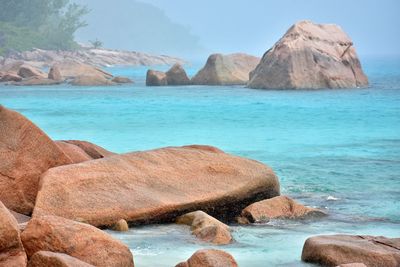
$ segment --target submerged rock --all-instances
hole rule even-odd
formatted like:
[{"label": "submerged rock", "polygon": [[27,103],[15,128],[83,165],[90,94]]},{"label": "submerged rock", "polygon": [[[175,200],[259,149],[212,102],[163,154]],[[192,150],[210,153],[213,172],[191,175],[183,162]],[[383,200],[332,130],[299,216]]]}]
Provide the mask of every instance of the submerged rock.
[{"label": "submerged rock", "polygon": [[212,150],[208,147],[198,146],[196,147],[170,147],[159,149],[111,156],[106,158],[53,168],[44,174],[41,181],[41,189],[37,198],[33,216],[52,214],[76,220],[82,220],[96,226],[110,226],[121,218],[136,224],[143,223],[172,221],[179,215],[196,210],[201,209],[219,218],[223,217],[232,218],[240,212],[242,208],[255,201],[279,195],[279,182],[272,170],[262,163]]},{"label": "submerged rock", "polygon": [[119,84],[128,83],[134,83],[134,81],[126,77],[116,76],[118,77],[114,77],[111,81],[115,83],[121,83]]},{"label": "submerged rock", "polygon": [[212,243],[218,245],[223,245],[231,243],[233,239],[230,232],[229,226],[208,215],[208,214],[202,211],[197,211],[188,213],[181,216],[176,219],[176,224],[185,224],[190,226],[192,233],[198,238],[204,241]]},{"label": "submerged rock", "polygon": [[28,267],[94,267],[94,265],[89,264],[78,259],[63,253],[57,253],[49,251],[39,251],[34,254],[31,258],[28,264]]},{"label": "submerged rock", "polygon": [[63,83],[61,82],[63,81],[58,81],[46,78],[44,78],[40,76],[35,76],[28,78],[18,82],[11,83],[12,85],[23,86],[31,86],[48,85],[55,85]]},{"label": "submerged rock", "polygon": [[315,24],[309,21],[302,21],[292,26],[278,42],[269,50],[264,55],[256,69],[251,73],[248,87],[252,88],[273,89],[307,89],[330,88],[346,88],[363,87],[368,85],[368,80],[362,70],[361,65],[350,37],[338,26],[333,24]]},{"label": "submerged rock", "polygon": [[362,263],[368,266],[385,267],[396,267],[400,266],[400,238],[390,238],[370,236],[334,235],[323,235],[319,236],[315,236],[307,239],[303,247],[302,258],[303,261],[328,266],[334,266],[351,263]]},{"label": "submerged rock", "polygon": [[117,84],[108,79],[103,76],[89,76],[83,75],[85,76],[77,76],[69,83],[75,86],[108,86],[115,85]]},{"label": "submerged rock", "polygon": [[268,221],[275,218],[282,219],[297,219],[314,216],[324,216],[327,214],[322,211],[314,208],[307,207],[298,203],[286,196],[278,196],[273,198],[260,201],[252,204],[247,207],[242,211],[241,216],[244,223],[247,219],[250,222],[259,222]]},{"label": "submerged rock", "polygon": [[134,266],[133,257],[128,247],[121,242],[112,238],[111,236],[100,230],[92,226],[85,224],[54,216],[45,216],[41,217],[35,217],[30,220],[27,227],[21,236],[24,247],[29,258],[39,251],[49,251],[67,254],[80,260],[98,267],[102,266],[107,267]]},{"label": "submerged rock", "polygon": [[243,85],[247,83],[249,79],[249,74],[258,64],[260,59],[256,57],[240,53],[235,54],[226,55],[218,54],[214,54],[210,55],[205,65],[192,79],[192,83],[198,85]]},{"label": "submerged rock", "polygon": [[230,254],[226,252],[221,250],[209,249],[202,249],[204,250],[199,250],[194,253],[186,262],[179,263],[174,267],[238,267],[238,265],[234,258]]},{"label": "submerged rock", "polygon": [[22,244],[20,237],[20,232],[17,221],[0,200],[0,266],[5,267],[13,267],[26,266],[27,261],[27,257]]},{"label": "submerged rock", "polygon": [[168,85],[167,77],[165,73],[160,71],[150,70],[148,70],[146,76],[146,86],[164,86]]},{"label": "submerged rock", "polygon": [[170,85],[176,86],[177,85],[189,85],[191,82],[189,78],[186,73],[186,72],[180,64],[175,64],[166,72],[167,84]]},{"label": "submerged rock", "polygon": [[31,214],[34,205],[38,188],[40,177],[44,172],[53,167],[71,163],[71,161],[47,135],[26,118],[17,112],[7,109],[0,105],[0,123],[1,127],[0,136],[0,199],[8,208],[23,214]]}]

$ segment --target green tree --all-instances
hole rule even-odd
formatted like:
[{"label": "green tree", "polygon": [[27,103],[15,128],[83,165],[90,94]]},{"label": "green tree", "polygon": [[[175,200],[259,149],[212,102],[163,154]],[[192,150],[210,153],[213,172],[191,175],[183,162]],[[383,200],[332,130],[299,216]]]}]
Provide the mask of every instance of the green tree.
[{"label": "green tree", "polygon": [[45,49],[73,49],[77,47],[74,37],[74,33],[80,28],[87,25],[81,18],[90,11],[85,7],[71,2],[68,0],[0,0],[0,54],[12,50],[20,51],[30,49],[35,47]]}]

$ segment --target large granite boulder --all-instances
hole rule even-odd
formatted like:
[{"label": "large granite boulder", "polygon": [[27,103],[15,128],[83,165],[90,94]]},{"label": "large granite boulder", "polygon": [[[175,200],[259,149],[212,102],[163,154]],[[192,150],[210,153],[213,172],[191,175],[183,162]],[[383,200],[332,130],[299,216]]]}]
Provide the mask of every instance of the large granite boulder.
[{"label": "large granite boulder", "polygon": [[179,263],[174,267],[238,267],[238,265],[234,258],[230,254],[226,252],[221,250],[209,249],[202,249],[204,250],[199,250],[194,253],[186,262]]},{"label": "large granite boulder", "polygon": [[71,80],[70,84],[76,86],[110,86],[115,85],[117,84],[111,81],[111,80],[104,77],[105,76],[95,75],[92,76],[84,74],[86,75],[82,75],[78,76]]},{"label": "large granite boulder", "polygon": [[65,60],[56,63],[61,75],[64,79],[74,79],[81,76],[84,77],[99,77],[99,81],[102,77],[103,78],[107,80],[114,78],[112,74],[108,73],[101,69],[97,67],[87,64],[72,60],[65,59]]},{"label": "large granite boulder", "polygon": [[35,201],[41,174],[53,167],[71,163],[71,161],[47,135],[26,118],[17,112],[7,109],[0,105],[0,125],[1,125],[0,138],[0,199],[8,208],[24,214],[28,214],[32,211]]},{"label": "large granite boulder", "polygon": [[241,53],[234,54],[226,55],[218,54],[214,54],[210,55],[205,65],[192,79],[192,84],[201,85],[242,85],[246,84],[249,80],[249,73],[256,67],[260,60],[259,58],[249,55]]},{"label": "large granite boulder", "polygon": [[166,72],[167,84],[170,85],[174,85],[172,86],[179,85],[189,85],[191,82],[189,78],[186,73],[186,72],[180,64],[175,64]]},{"label": "large granite boulder", "polygon": [[212,243],[218,245],[223,245],[231,243],[233,239],[231,235],[229,226],[219,221],[206,213],[202,211],[195,211],[179,216],[176,220],[176,224],[182,224],[189,225],[193,234],[198,238],[204,241]]},{"label": "large granite boulder", "polygon": [[63,253],[57,253],[49,251],[39,251],[34,254],[31,258],[28,264],[28,267],[94,267],[94,265],[89,264],[78,259]]},{"label": "large granite boulder", "polygon": [[325,216],[326,213],[318,209],[307,207],[303,205],[298,203],[292,199],[286,196],[278,196],[273,198],[260,201],[252,204],[245,208],[241,213],[241,217],[250,222],[266,222],[272,219],[300,219],[308,217],[316,217]]},{"label": "large granite boulder", "polygon": [[362,70],[361,65],[350,37],[338,26],[333,24],[315,24],[309,21],[302,21],[292,26],[278,42],[269,50],[264,55],[256,69],[251,73],[248,87],[252,88],[273,89],[307,89],[330,88],[346,88],[363,87],[368,85],[368,80]]},{"label": "large granite boulder", "polygon": [[93,159],[98,159],[114,155],[116,154],[112,152],[105,149],[104,148],[92,143],[87,141],[75,140],[64,140],[59,142],[61,142],[71,144],[80,148],[81,149],[88,155]]},{"label": "large granite boulder", "polygon": [[320,236],[315,236],[307,239],[304,245],[302,255],[302,260],[306,262],[314,263],[326,266],[335,266],[343,264],[356,263],[362,263],[368,266],[381,267],[396,267],[400,266],[400,238],[387,238],[379,236],[325,235]]},{"label": "large granite boulder", "polygon": [[61,216],[75,220],[81,220],[96,226],[109,226],[122,219],[132,223],[144,223],[172,221],[179,215],[196,210],[203,210],[219,218],[232,218],[240,212],[242,208],[255,201],[279,195],[279,183],[278,179],[270,168],[259,162],[223,153],[219,150],[208,147],[196,146],[192,147],[171,147],[142,152],[131,153],[111,156],[106,158],[53,168],[47,171],[42,177],[40,191],[37,198],[33,217],[48,214]]},{"label": "large granite boulder", "polygon": [[90,225],[73,221],[63,218],[55,216],[45,216],[41,217],[35,217],[30,220],[27,227],[21,235],[22,241],[27,254],[30,259],[38,251],[48,251],[67,254],[84,262],[100,267],[111,267],[113,266],[118,267],[123,266],[130,267],[134,267],[133,257],[128,247],[119,241],[114,239],[103,231]]},{"label": "large granite boulder", "polygon": [[20,267],[26,266],[27,261],[27,257],[22,244],[20,237],[20,233],[17,221],[0,200],[0,267]]},{"label": "large granite boulder", "polygon": [[148,70],[146,74],[146,86],[164,86],[168,85],[167,77],[165,73],[160,71],[152,70]]}]

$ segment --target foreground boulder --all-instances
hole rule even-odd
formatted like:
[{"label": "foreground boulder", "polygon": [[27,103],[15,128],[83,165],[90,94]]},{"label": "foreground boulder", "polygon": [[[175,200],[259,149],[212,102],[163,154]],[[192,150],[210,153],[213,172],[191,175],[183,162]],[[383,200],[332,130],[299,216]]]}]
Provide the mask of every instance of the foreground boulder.
[{"label": "foreground boulder", "polygon": [[77,220],[82,220],[96,226],[110,226],[122,218],[131,223],[170,222],[180,215],[192,211],[201,209],[218,218],[232,218],[240,212],[242,208],[255,201],[279,195],[279,181],[271,169],[262,163],[224,153],[217,149],[206,146],[192,146],[188,147],[170,147],[148,151],[116,155],[96,160],[49,169],[42,177],[41,188],[35,205],[34,216],[50,214]]},{"label": "foreground boulder", "polygon": [[221,222],[202,211],[196,211],[189,213],[185,214],[177,218],[176,223],[189,225],[193,234],[198,238],[204,241],[212,243],[218,245],[223,245],[231,243],[233,239],[230,232],[229,226]]},{"label": "foreground boulder", "polygon": [[174,85],[172,86],[181,85],[189,85],[191,82],[185,71],[181,65],[179,64],[175,64],[166,72],[167,84],[170,85]]},{"label": "foreground boulder", "polygon": [[313,208],[307,207],[298,203],[286,196],[278,196],[273,198],[260,201],[252,204],[245,208],[241,213],[241,217],[250,222],[266,222],[272,219],[300,219],[306,217],[323,216],[327,215],[323,211]]},{"label": "foreground boulder", "polygon": [[28,264],[28,267],[95,267],[92,265],[87,263],[63,253],[56,253],[49,251],[39,251],[34,254],[31,258]]},{"label": "foreground boulder", "polygon": [[31,219],[27,227],[21,236],[24,247],[29,258],[39,251],[48,251],[67,254],[80,260],[95,266],[100,266],[109,267],[113,266],[117,267],[122,266],[134,266],[133,261],[133,257],[128,247],[119,241],[114,239],[104,232],[92,226],[85,224],[54,216],[44,216],[42,217],[36,217]]},{"label": "foreground boulder", "polygon": [[252,73],[247,87],[253,88],[272,89],[307,89],[330,88],[346,88],[363,87],[368,85],[368,80],[362,70],[361,65],[350,37],[338,26],[333,24],[315,24],[309,21],[302,21],[292,26],[278,42],[269,50],[264,55],[260,63]]},{"label": "foreground boulder", "polygon": [[221,250],[209,249],[204,249],[196,252],[185,262],[179,263],[174,267],[237,267],[238,265],[234,258],[230,254],[226,252]]},{"label": "foreground boulder", "polygon": [[0,267],[15,267],[26,266],[27,261],[27,257],[24,250],[20,237],[20,233],[17,221],[4,205],[0,200]]},{"label": "foreground boulder", "polygon": [[166,75],[164,72],[152,70],[148,70],[146,76],[146,86],[164,86],[168,85],[168,83]]},{"label": "foreground boulder", "polygon": [[396,267],[400,266],[400,238],[391,238],[368,236],[334,235],[316,236],[307,239],[304,245],[302,255],[302,260],[306,262],[314,263],[326,266],[334,266],[351,263],[362,263],[368,266],[383,267]]},{"label": "foreground boulder", "polygon": [[57,166],[71,163],[71,161],[48,136],[31,122],[23,116],[15,111],[9,110],[0,105],[0,123],[1,127],[0,136],[0,199],[8,208],[23,214],[31,214],[34,205],[39,183],[40,175],[50,168]]},{"label": "foreground boulder", "polygon": [[259,58],[241,53],[226,55],[218,54],[214,54],[210,55],[205,65],[192,79],[192,83],[198,85],[242,85],[246,84],[249,80],[249,73],[256,67],[260,60]]}]

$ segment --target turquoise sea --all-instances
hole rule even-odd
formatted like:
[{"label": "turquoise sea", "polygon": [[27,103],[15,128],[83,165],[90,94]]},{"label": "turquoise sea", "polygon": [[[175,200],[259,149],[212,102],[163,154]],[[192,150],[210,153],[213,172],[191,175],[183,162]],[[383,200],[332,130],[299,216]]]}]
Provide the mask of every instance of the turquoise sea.
[{"label": "turquoise sea", "polygon": [[[366,89],[299,91],[269,91],[227,86],[216,87],[198,86],[172,87],[144,87],[146,68],[109,68],[110,72],[131,77],[137,81],[134,85],[111,87],[77,87],[67,86],[45,87],[18,87],[0,86],[0,103],[27,116],[54,139],[75,139],[88,140],[116,152],[123,152],[189,144],[205,144],[217,146],[227,152],[259,160],[271,166],[280,177],[282,193],[290,196],[305,204],[326,209],[330,215],[326,218],[317,220],[295,221],[273,221],[267,224],[247,226],[233,226],[235,243],[220,248],[229,251],[237,260],[240,266],[303,266],[300,260],[302,245],[307,237],[319,234],[341,233],[381,235],[400,238],[400,59],[363,58],[363,66],[370,80],[370,87]],[[165,225],[156,225],[133,228],[127,234],[109,232],[129,245],[133,252],[136,266],[141,267],[173,266],[189,257],[195,250],[211,246],[196,240],[185,226]],[[199,67],[193,66],[188,68],[190,74],[194,74]]]}]

